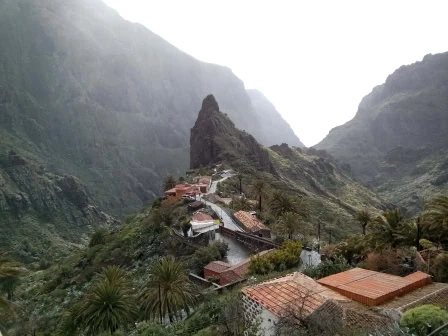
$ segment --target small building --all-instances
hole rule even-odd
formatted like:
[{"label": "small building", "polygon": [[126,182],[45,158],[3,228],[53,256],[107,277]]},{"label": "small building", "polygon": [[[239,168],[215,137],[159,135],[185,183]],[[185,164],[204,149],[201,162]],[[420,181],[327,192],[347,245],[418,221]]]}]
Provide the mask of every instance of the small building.
[{"label": "small building", "polygon": [[201,190],[199,186],[195,185],[185,184],[180,184],[178,185],[177,185],[173,188],[166,191],[165,190],[165,195],[170,203],[180,200],[183,196],[190,196],[195,198],[196,196],[201,194]]},{"label": "small building", "polygon": [[421,272],[416,272],[406,277],[402,277],[356,268],[351,270],[332,275],[316,281],[298,272],[253,286],[247,287],[242,290],[245,315],[247,319],[261,318],[261,326],[264,330],[266,336],[275,335],[280,321],[285,318],[292,317],[306,322],[308,326],[323,335],[332,335],[337,332],[343,335],[364,331],[383,330],[398,320],[405,311],[423,304],[435,304],[444,307],[448,307],[448,284],[432,283],[429,275]]},{"label": "small building", "polygon": [[204,204],[200,201],[195,201],[193,202],[188,204],[188,209],[191,211],[196,211],[204,207]]},{"label": "small building", "polygon": [[190,222],[191,223],[193,232],[198,231],[198,230],[210,227],[215,226],[215,220],[209,215],[203,212],[199,211],[193,213],[192,218]]},{"label": "small building", "polygon": [[237,211],[233,216],[237,223],[244,229],[248,232],[263,238],[271,238],[271,230],[262,223],[257,217],[255,212]]},{"label": "small building", "polygon": [[[211,277],[219,279],[219,285],[223,286],[229,284],[240,281],[244,280],[248,274],[248,270],[250,263],[250,258],[244,260],[237,264],[233,265],[220,261],[214,261],[210,263],[204,267],[204,276],[207,278]],[[267,250],[256,255],[260,256],[270,252],[271,250]]]},{"label": "small building", "polygon": [[198,176],[194,178],[194,180],[195,184],[199,187],[202,193],[208,193],[210,186],[211,186],[212,178],[211,176]]}]

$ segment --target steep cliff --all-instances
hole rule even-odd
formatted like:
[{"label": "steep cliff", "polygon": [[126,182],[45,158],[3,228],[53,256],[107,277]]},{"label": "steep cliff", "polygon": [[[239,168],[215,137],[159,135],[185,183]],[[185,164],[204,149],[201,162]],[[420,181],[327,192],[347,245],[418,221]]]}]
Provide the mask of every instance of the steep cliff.
[{"label": "steep cliff", "polygon": [[152,200],[161,190],[161,181],[167,173],[182,174],[189,167],[188,146],[190,130],[194,123],[201,99],[212,91],[220,101],[222,109],[239,128],[248,130],[262,143],[268,142],[263,133],[259,116],[255,113],[242,81],[226,67],[201,62],[179,50],[141,25],[127,22],[100,0],[2,0],[0,4],[0,120],[0,150],[20,149],[22,154],[44,164],[52,172],[75,175],[88,186],[102,207],[117,215],[124,216]]},{"label": "steep cliff", "polygon": [[246,187],[258,179],[266,181],[273,189],[300,196],[305,196],[309,202],[311,212],[315,218],[319,218],[330,226],[336,236],[342,237],[359,228],[352,217],[358,209],[368,207],[374,209],[385,209],[392,206],[381,199],[375,192],[352,178],[348,165],[340,164],[326,152],[313,149],[303,149],[283,144],[264,148],[248,133],[238,130],[226,115],[219,111],[218,104],[213,96],[209,95],[204,100],[195,125],[191,131],[190,149],[191,163],[191,168],[198,168],[221,163],[228,165],[244,176],[246,192],[251,192]]},{"label": "steep cliff", "polygon": [[244,131],[238,130],[226,114],[220,112],[218,103],[213,95],[208,95],[203,101],[202,106],[195,124],[191,130],[190,143],[190,165],[192,169],[223,162],[230,162],[242,169],[261,169],[271,173],[275,173],[266,150],[257,142],[253,136]]},{"label": "steep cliff", "polygon": [[[357,114],[352,120],[341,126],[334,128],[324,140],[315,147],[319,149],[325,149],[339,160],[349,163],[356,175],[365,180],[370,182],[390,200],[407,207],[412,212],[420,210],[424,197],[448,190],[448,186],[445,178],[446,172],[443,160],[444,154],[448,147],[448,53],[434,55],[427,55],[421,62],[401,67],[388,77],[385,83],[377,87],[361,101]],[[412,188],[404,186],[412,182]],[[432,166],[427,165],[432,161]],[[431,181],[437,181],[434,185]]]},{"label": "steep cliff", "polygon": [[92,204],[91,197],[79,180],[72,176],[59,176],[48,172],[45,167],[34,164],[13,151],[0,155],[0,250],[7,250],[24,262],[29,263],[45,260],[51,262],[56,258],[70,253],[81,244],[85,244],[94,230],[99,226],[109,226],[115,223],[114,219]]},{"label": "steep cliff", "polygon": [[261,121],[261,130],[266,140],[262,144],[269,146],[284,143],[291,145],[289,146],[306,147],[300,140],[291,128],[290,126],[283,118],[272,103],[258,90],[247,90],[247,92],[254,108]]}]

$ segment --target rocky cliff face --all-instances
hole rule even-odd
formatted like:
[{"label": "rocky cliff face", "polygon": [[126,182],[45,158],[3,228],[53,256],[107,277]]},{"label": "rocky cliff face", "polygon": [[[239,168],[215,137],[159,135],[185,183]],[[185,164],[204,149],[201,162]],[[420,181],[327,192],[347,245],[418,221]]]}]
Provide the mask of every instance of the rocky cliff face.
[{"label": "rocky cliff face", "polygon": [[226,114],[220,112],[218,103],[213,95],[208,95],[203,101],[202,106],[195,124],[191,130],[190,145],[190,165],[192,169],[223,162],[231,162],[236,165],[241,169],[249,168],[260,169],[264,170],[268,172],[275,173],[266,150],[257,142],[253,136],[243,131],[238,130]]},{"label": "rocky cliff face", "polygon": [[13,151],[0,155],[0,250],[6,250],[10,251],[24,261],[30,263],[44,258],[48,261],[52,261],[56,258],[68,254],[81,244],[86,243],[96,227],[113,225],[116,221],[111,217],[92,204],[92,200],[85,187],[73,176],[60,176],[49,173],[45,168],[34,164]]},{"label": "rocky cliff face", "polygon": [[266,146],[277,145],[282,143],[286,143],[291,146],[304,147],[305,146],[296,135],[287,122],[282,117],[273,104],[258,90],[246,90],[250,98],[255,111],[261,120],[261,130],[266,140],[262,143]]},{"label": "rocky cliff face", "polygon": [[[285,143],[264,148],[248,133],[238,130],[226,115],[219,111],[218,104],[213,96],[209,95],[204,100],[195,125],[192,129],[190,142],[191,168],[195,169],[219,163],[223,163],[230,166],[244,176],[245,192],[249,194],[248,186],[256,180],[261,179],[271,185],[273,189],[300,196],[306,197],[309,202],[310,211],[314,218],[318,217],[332,227],[332,234],[341,237],[358,228],[353,218],[354,213],[359,209],[367,207],[374,209],[385,209],[392,206],[383,201],[376,193],[352,178],[350,169],[347,165],[339,163],[327,152],[311,148],[307,149],[290,146]],[[332,225],[338,221],[344,224]]]},{"label": "rocky cliff face", "polygon": [[0,102],[0,150],[19,149],[24,156],[29,156],[47,166],[50,171],[77,176],[87,185],[103,208],[119,216],[124,216],[150,202],[161,190],[161,181],[167,172],[182,175],[189,166],[188,144],[191,128],[194,124],[201,99],[212,91],[219,100],[222,109],[239,128],[249,131],[262,143],[268,142],[262,131],[262,121],[255,111],[242,81],[226,67],[201,62],[182,52],[139,24],[128,23],[100,0],[63,1],[59,0],[2,0],[0,4]]},{"label": "rocky cliff face", "polygon": [[[327,150],[338,159],[349,163],[356,175],[367,181],[374,179],[373,185],[394,195],[397,187],[404,191],[399,184],[418,177],[410,173],[410,169],[404,168],[410,160],[422,168],[428,160],[435,163],[435,167],[439,167],[440,151],[448,150],[448,53],[428,55],[420,62],[407,66],[403,66],[390,75],[384,84],[377,87],[361,101],[357,114],[352,120],[341,126],[334,128],[329,134],[316,148]],[[402,205],[409,205],[409,198],[420,198],[415,192],[408,191],[391,198]],[[430,169],[420,173],[430,174],[425,178],[420,179],[426,181],[435,180],[442,181],[444,172],[437,169]],[[432,187],[427,190],[442,192],[448,188],[444,183],[440,183],[436,191]],[[427,188],[429,184],[425,182],[420,186],[420,190]],[[418,209],[411,206],[413,213]],[[422,198],[416,203],[421,204]]]}]

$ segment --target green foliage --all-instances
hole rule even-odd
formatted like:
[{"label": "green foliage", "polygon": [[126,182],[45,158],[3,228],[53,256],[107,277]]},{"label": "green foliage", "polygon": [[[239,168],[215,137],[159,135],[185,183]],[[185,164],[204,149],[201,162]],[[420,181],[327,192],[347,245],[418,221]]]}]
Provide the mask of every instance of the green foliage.
[{"label": "green foliage", "polygon": [[98,281],[94,283],[87,296],[79,312],[79,317],[75,316],[75,323],[78,319],[81,329],[85,329],[88,335],[96,335],[102,332],[108,332],[113,333],[122,327],[126,327],[135,320],[137,313],[137,304],[132,292],[132,288],[125,271],[116,266],[112,266],[104,269]]},{"label": "green foliage", "polygon": [[10,300],[12,300],[14,295],[13,296],[14,289],[19,277],[23,275],[25,270],[22,264],[14,261],[10,259],[6,253],[0,252],[0,284],[2,288],[6,292],[8,296],[8,300],[7,300],[0,296],[0,309],[10,309]]},{"label": "green foliage", "polygon": [[231,202],[230,201],[229,207],[235,211],[241,211],[239,210],[246,211],[250,211],[255,209],[255,206],[249,202],[249,200],[245,197],[234,197]]},{"label": "green foliage", "polygon": [[332,256],[336,256],[343,257],[350,264],[354,262],[359,261],[364,258],[367,254],[368,248],[368,243],[363,235],[351,235],[350,237],[339,243],[335,247],[332,253]]},{"label": "green foliage", "polygon": [[302,245],[300,242],[294,241],[289,240],[289,241],[284,242],[282,246],[278,249],[267,253],[263,255],[251,257],[249,268],[249,274],[266,274],[272,271],[283,271],[299,265],[301,260],[300,257],[302,250]]},{"label": "green foliage", "polygon": [[446,251],[445,253],[441,253],[437,255],[433,262],[431,266],[431,271],[434,275],[437,282],[443,282],[447,283],[448,281],[448,254]]},{"label": "green foliage", "polygon": [[99,245],[104,245],[106,241],[107,230],[104,228],[98,228],[93,234],[89,243],[89,247],[93,247]]},{"label": "green foliage", "polygon": [[366,233],[366,229],[368,225],[373,219],[373,217],[371,213],[366,209],[362,209],[364,210],[359,210],[355,215],[356,220],[359,222],[362,228],[363,235],[367,234]]},{"label": "green foliage", "polygon": [[432,238],[439,242],[439,241],[448,240],[448,196],[440,196],[435,198],[425,206],[425,216],[429,224],[429,228],[434,234]]},{"label": "green foliage", "polygon": [[375,218],[371,226],[373,242],[377,247],[386,246],[397,247],[399,243],[399,233],[401,226],[404,222],[404,218],[398,209],[387,211],[381,215]]},{"label": "green foliage", "polygon": [[166,191],[175,187],[178,181],[176,179],[173,175],[169,175],[165,177],[163,186],[164,186],[163,190]]},{"label": "green foliage", "polygon": [[301,234],[304,238],[307,234],[307,226],[303,218],[296,213],[290,212],[286,212],[280,217],[273,228],[276,234],[277,234],[290,240],[294,238],[297,234]]},{"label": "green foliage", "polygon": [[267,196],[267,190],[268,186],[266,182],[263,180],[256,180],[254,184],[252,184],[249,190],[252,195],[258,200],[258,207],[259,211],[262,211],[262,202],[263,198]]},{"label": "green foliage", "polygon": [[[434,305],[424,305],[411,309],[405,312],[402,317],[400,323],[404,327],[408,328],[411,332],[418,336],[425,336],[439,327],[448,322],[448,311]],[[448,335],[448,332],[444,331],[446,332],[439,333],[439,335]]]},{"label": "green foliage", "polygon": [[147,320],[152,320],[159,319],[163,322],[168,315],[169,320],[173,321],[179,318],[179,312],[182,308],[187,310],[198,302],[199,298],[199,293],[198,289],[189,279],[182,264],[171,257],[165,257],[151,267],[150,274],[150,279],[145,285],[140,296],[140,300],[142,304],[142,309]]},{"label": "green foliage", "polygon": [[330,275],[345,271],[350,269],[351,267],[343,257],[336,257],[336,258],[323,261],[318,265],[312,266],[307,266],[303,271],[304,274],[312,278],[317,280]]},{"label": "green foliage", "polygon": [[208,264],[213,261],[218,260],[222,260],[226,256],[228,249],[227,243],[219,242],[214,242],[207,246],[197,249],[189,259],[188,263],[188,267],[192,272],[200,275],[203,274],[203,268]]}]

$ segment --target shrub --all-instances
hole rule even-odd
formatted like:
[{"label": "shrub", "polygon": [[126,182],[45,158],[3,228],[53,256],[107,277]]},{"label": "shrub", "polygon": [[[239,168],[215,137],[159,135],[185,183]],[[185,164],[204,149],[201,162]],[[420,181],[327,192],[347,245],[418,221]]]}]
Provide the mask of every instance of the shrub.
[{"label": "shrub", "polygon": [[[404,313],[401,319],[400,324],[404,327],[408,328],[410,332],[418,336],[425,336],[444,324],[448,322],[448,311],[441,308],[435,305],[423,305],[418,307],[411,309]],[[447,335],[447,332],[443,332],[438,335]]]},{"label": "shrub", "polygon": [[351,267],[343,257],[337,257],[333,260],[329,259],[320,263],[319,265],[306,267],[303,271],[304,274],[312,278],[317,280],[327,276],[345,271],[351,268]]},{"label": "shrub", "polygon": [[252,257],[249,266],[249,274],[266,274],[274,270],[277,271],[282,271],[299,265],[301,260],[300,257],[302,250],[302,243],[295,241],[286,241],[280,248],[262,256],[258,256]]},{"label": "shrub", "polygon": [[435,277],[438,282],[448,282],[448,253],[440,253],[435,259],[431,269]]}]

